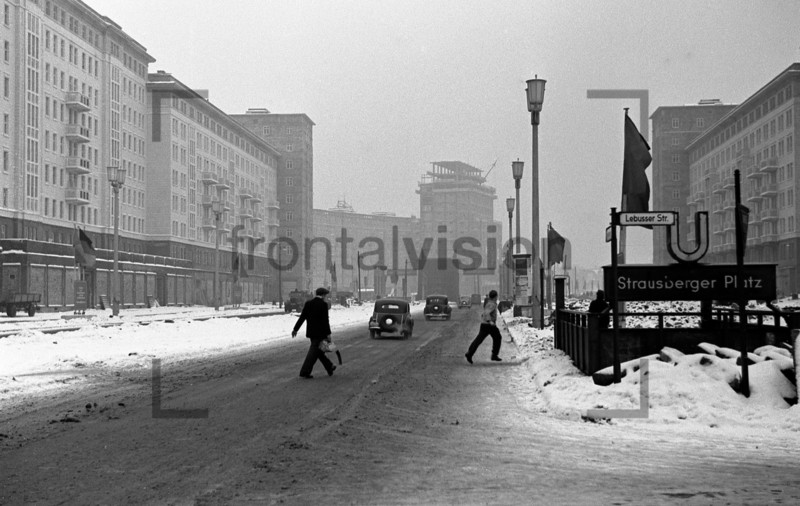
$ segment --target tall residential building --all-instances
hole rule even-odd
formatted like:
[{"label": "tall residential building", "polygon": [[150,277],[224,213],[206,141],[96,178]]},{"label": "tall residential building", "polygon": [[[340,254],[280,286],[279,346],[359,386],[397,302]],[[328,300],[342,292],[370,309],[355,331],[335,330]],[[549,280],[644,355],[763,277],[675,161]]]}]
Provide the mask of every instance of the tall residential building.
[{"label": "tall residential building", "polygon": [[314,278],[311,267],[312,259],[306,256],[305,242],[313,239],[313,129],[314,123],[306,114],[276,114],[262,108],[248,109],[246,114],[231,115],[232,118],[242,124],[257,136],[273,146],[282,156],[277,169],[277,201],[268,203],[279,217],[278,236],[284,238],[283,249],[283,258],[290,257],[296,262],[292,265],[287,264],[281,271],[281,284],[284,297],[293,289],[308,290],[313,289]]},{"label": "tall residential building", "polygon": [[[277,277],[267,260],[271,243],[277,236],[276,202],[277,167],[281,161],[281,153],[211,103],[206,93],[193,90],[169,73],[160,71],[148,75],[147,89],[148,107],[148,164],[150,168],[145,202],[147,231],[151,253],[193,261],[194,268],[211,273],[215,270],[217,243],[224,252],[220,270],[226,274],[222,281],[224,294],[234,289],[231,273],[234,261],[240,262],[240,269],[247,269],[247,277],[239,280],[243,300],[277,299],[277,285],[268,281]],[[204,280],[194,279],[207,300],[213,290],[213,282],[207,274]],[[214,202],[219,203],[223,212],[214,213]],[[236,252],[241,252],[245,257],[235,259]],[[217,213],[221,221],[217,228]],[[252,265],[242,265],[252,259]]]},{"label": "tall residential building", "polygon": [[[711,263],[735,263],[734,171],[739,170],[741,181],[741,200],[749,209],[749,218],[745,262],[777,263],[777,285],[779,294],[798,293],[798,247],[800,236],[798,228],[798,178],[795,172],[799,160],[795,142],[797,138],[796,126],[800,117],[800,63],[794,63],[715,123],[710,125],[686,147],[690,176],[688,203],[691,210],[711,210],[710,254],[706,258]],[[683,238],[686,245],[694,245],[694,223],[690,223]]]},{"label": "tall residential building", "polygon": [[[651,116],[653,137],[652,142],[652,210],[657,211],[677,211],[679,215],[681,232],[688,232],[688,224],[694,220],[694,209],[703,210],[695,207],[690,211],[688,200],[690,186],[689,161],[685,148],[700,134],[736,107],[733,105],[724,104],[717,100],[701,100],[697,104],[681,106],[663,106],[656,109]],[[666,229],[662,227],[653,227],[653,264],[664,265],[674,262],[666,248]]]},{"label": "tall residential building", "polygon": [[[107,181],[106,166],[127,167],[130,178],[125,190],[121,208],[126,236],[142,238],[144,231],[144,195],[146,180],[145,117],[147,113],[145,87],[148,64],[154,61],[143,46],[122,31],[119,25],[77,0],[4,2],[0,35],[4,45],[2,96],[0,109],[3,119],[3,164],[0,179],[0,236],[71,244],[73,228],[78,225],[99,239],[99,245],[109,246],[113,220],[111,190]],[[123,243],[133,251],[143,251],[141,243]]]}]

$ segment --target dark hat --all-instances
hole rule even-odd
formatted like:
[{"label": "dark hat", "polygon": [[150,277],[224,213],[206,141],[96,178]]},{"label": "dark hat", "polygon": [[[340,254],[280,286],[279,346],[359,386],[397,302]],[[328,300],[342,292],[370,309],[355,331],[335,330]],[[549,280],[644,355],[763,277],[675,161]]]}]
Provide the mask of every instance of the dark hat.
[{"label": "dark hat", "polygon": [[330,292],[329,290],[323,287],[318,287],[315,292],[317,296],[323,296],[329,294]]}]

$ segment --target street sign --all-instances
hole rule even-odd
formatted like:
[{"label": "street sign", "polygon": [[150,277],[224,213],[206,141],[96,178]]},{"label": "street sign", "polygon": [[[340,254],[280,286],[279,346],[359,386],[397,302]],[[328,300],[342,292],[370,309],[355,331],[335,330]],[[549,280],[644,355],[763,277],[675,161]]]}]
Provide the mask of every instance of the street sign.
[{"label": "street sign", "polygon": [[611,242],[612,238],[612,226],[608,226],[605,231],[605,242]]},{"label": "street sign", "polygon": [[604,266],[604,280],[607,293],[612,295],[616,292],[616,301],[675,300],[689,300],[693,301],[714,300],[758,300],[773,301],[776,297],[776,264],[751,264],[740,267],[734,264],[718,265],[677,264],[665,266],[643,265],[618,265],[616,280],[612,277],[612,266]]},{"label": "street sign", "polygon": [[619,213],[620,223],[621,226],[640,226],[644,225],[653,226],[663,226],[674,225],[676,216],[674,212],[624,212]]}]

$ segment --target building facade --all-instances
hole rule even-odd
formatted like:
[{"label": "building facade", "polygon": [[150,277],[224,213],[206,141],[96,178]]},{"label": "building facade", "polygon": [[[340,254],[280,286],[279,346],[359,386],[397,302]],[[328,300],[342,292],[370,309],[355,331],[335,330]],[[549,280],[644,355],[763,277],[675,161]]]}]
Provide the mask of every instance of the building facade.
[{"label": "building facade", "polygon": [[[219,271],[224,273],[221,290],[225,295],[239,289],[243,301],[270,300],[278,297],[277,288],[268,281],[277,275],[267,258],[277,235],[277,222],[275,214],[277,167],[281,160],[281,153],[211,103],[206,93],[193,90],[168,73],[160,71],[149,75],[147,85],[148,110],[147,136],[149,143],[147,161],[150,168],[145,201],[148,247],[152,253],[191,261],[196,270],[212,274],[217,268],[217,247],[222,251]],[[195,279],[198,304],[213,300],[213,275]],[[215,201],[219,203],[221,212],[214,212]]]},{"label": "building facade", "polygon": [[311,290],[314,286],[313,272],[310,267],[311,259],[306,257],[304,245],[305,241],[314,237],[312,209],[313,205],[313,122],[306,114],[276,114],[262,108],[253,108],[242,114],[231,115],[232,118],[246,127],[255,135],[271,145],[282,155],[277,168],[277,199],[266,204],[271,211],[270,222],[278,226],[277,232],[279,237],[286,238],[281,247],[281,257],[291,259],[281,270],[281,287],[284,297],[292,290]]},{"label": "building facade", "polygon": [[463,294],[486,293],[491,289],[499,290],[499,267],[503,260],[499,253],[502,246],[502,223],[493,218],[494,201],[497,197],[495,188],[486,185],[481,170],[459,161],[431,162],[431,169],[422,176],[417,191],[420,197],[421,238],[432,238],[434,243],[430,255],[431,259],[422,270],[420,290],[423,294],[438,290],[447,292],[452,298]]},{"label": "building facade", "polygon": [[[717,100],[702,100],[697,104],[678,106],[664,106],[657,108],[651,116],[653,137],[652,142],[652,210],[657,211],[675,211],[679,213],[680,231],[684,232],[688,231],[688,223],[693,222],[695,210],[703,210],[696,206],[690,208],[688,200],[690,185],[690,165],[686,150],[687,146],[699,135],[734,109],[734,105],[724,104]],[[674,262],[666,248],[666,229],[662,227],[653,227],[653,264],[664,265]]]},{"label": "building facade", "polygon": [[[734,170],[740,172],[741,202],[749,208],[745,262],[777,263],[777,283],[779,296],[798,292],[798,229],[797,174],[798,155],[795,145],[797,134],[796,126],[800,115],[800,63],[794,63],[691,141],[685,151],[689,163],[690,185],[687,202],[691,211],[704,209],[710,211],[710,252],[706,261],[717,263],[736,263]],[[695,223],[689,222],[684,240],[687,245],[693,246]]]},{"label": "building facade", "polygon": [[[419,246],[420,220],[415,217],[399,217],[389,213],[374,213],[368,214],[356,213],[351,206],[344,201],[339,201],[336,207],[326,210],[314,209],[313,214],[313,230],[315,239],[310,248],[314,286],[330,286],[333,291],[350,294],[357,297],[360,289],[362,299],[370,299],[377,295],[411,297],[418,293],[417,272],[415,260]],[[359,256],[361,261],[359,278]]]}]

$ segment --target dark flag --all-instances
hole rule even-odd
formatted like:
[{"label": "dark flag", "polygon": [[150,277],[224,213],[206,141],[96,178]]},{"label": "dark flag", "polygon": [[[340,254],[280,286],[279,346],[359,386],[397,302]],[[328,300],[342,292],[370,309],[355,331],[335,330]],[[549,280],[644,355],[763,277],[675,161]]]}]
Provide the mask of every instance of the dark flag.
[{"label": "dark flag", "polygon": [[82,229],[76,228],[77,233],[73,233],[73,242],[75,259],[76,263],[85,267],[86,268],[94,268],[96,261],[96,252],[93,246],[92,240],[89,237]]},{"label": "dark flag", "polygon": [[565,239],[549,224],[547,237],[548,243],[548,266],[564,261],[564,255]]},{"label": "dark flag", "polygon": [[246,260],[243,256],[244,254],[235,250],[232,255],[232,272],[235,282],[240,278],[244,278],[248,277],[247,269],[245,264]]},{"label": "dark flag", "polygon": [[740,240],[742,255],[745,251],[747,238],[748,234],[749,208],[742,204],[739,204],[737,211],[737,218],[739,221],[739,229],[740,234],[739,242]]},{"label": "dark flag", "polygon": [[626,110],[625,121],[625,137],[622,197],[622,212],[649,212],[650,186],[645,171],[652,161],[649,145],[628,116]]}]

